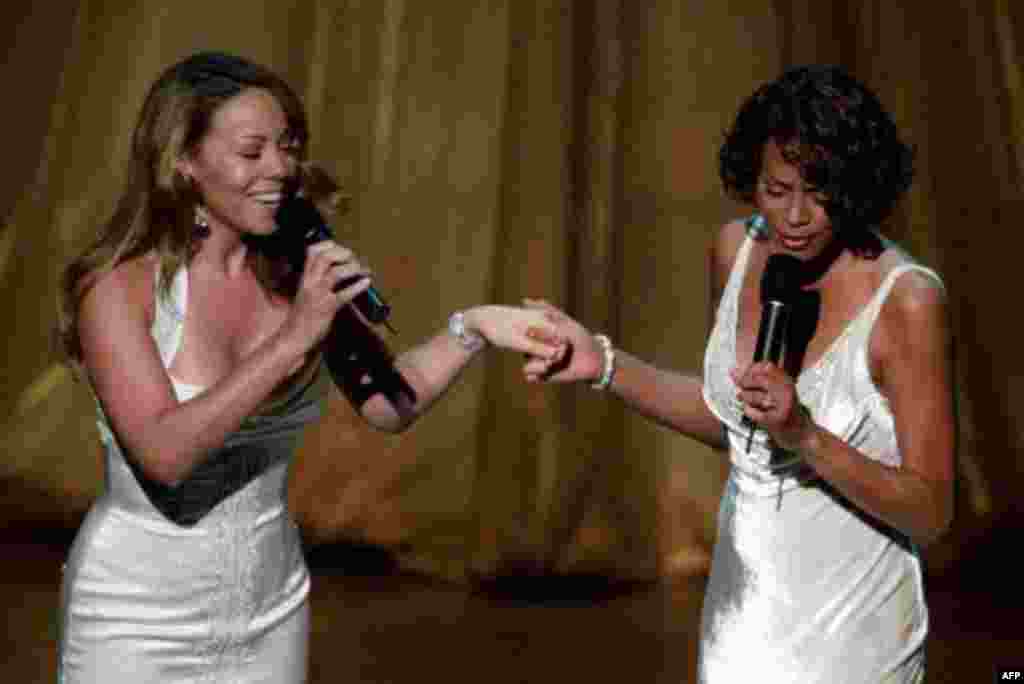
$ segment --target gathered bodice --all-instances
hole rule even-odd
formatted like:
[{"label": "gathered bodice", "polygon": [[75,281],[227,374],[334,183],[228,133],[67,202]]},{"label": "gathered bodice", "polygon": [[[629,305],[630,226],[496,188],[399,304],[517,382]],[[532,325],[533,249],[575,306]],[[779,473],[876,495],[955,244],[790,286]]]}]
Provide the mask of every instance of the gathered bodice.
[{"label": "gathered bodice", "polygon": [[[899,466],[900,458],[893,417],[888,402],[873,381],[868,356],[869,338],[884,302],[898,278],[909,271],[923,272],[938,280],[935,272],[919,265],[907,263],[891,268],[873,295],[830,345],[816,362],[802,370],[796,380],[797,395],[816,422],[868,457],[891,466]],[[731,457],[738,487],[748,492],[770,495],[797,485],[812,474],[795,455],[773,449],[764,431],[756,431],[749,454],[746,449],[748,429],[743,423],[742,409],[736,397],[738,389],[728,373],[736,364],[736,341],[740,295],[755,237],[749,233],[738,251],[720,302],[705,354],[704,373],[704,398],[711,411],[721,420],[728,433]]]}]

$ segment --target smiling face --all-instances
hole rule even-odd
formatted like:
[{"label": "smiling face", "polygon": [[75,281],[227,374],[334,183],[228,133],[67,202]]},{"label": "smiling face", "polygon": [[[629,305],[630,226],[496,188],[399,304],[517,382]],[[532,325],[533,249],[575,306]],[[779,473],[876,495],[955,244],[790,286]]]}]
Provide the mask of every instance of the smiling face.
[{"label": "smiling face", "polygon": [[285,112],[273,94],[262,88],[249,88],[226,102],[214,113],[209,129],[196,147],[178,162],[178,170],[184,175],[193,179],[199,191],[211,227],[225,228],[240,233],[269,234],[276,229],[274,215],[280,203],[286,182],[297,173],[298,147],[294,133],[289,128]]},{"label": "smiling face", "polygon": [[801,175],[799,166],[786,160],[778,144],[770,139],[764,147],[760,172],[754,195],[754,202],[771,227],[771,239],[774,251],[787,253],[804,260],[809,260],[821,254],[831,243],[834,238],[834,231],[825,208],[826,197],[817,188],[811,187]]}]

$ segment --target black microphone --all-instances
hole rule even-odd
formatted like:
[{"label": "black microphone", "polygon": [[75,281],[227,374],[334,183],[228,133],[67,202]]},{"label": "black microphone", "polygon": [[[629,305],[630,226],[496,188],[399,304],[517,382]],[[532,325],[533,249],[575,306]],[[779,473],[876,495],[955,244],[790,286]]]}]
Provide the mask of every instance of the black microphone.
[{"label": "black microphone", "polygon": [[[803,262],[794,256],[785,254],[774,254],[768,258],[761,282],[762,315],[754,352],[753,363],[768,361],[785,369],[787,346],[789,339],[789,328],[795,302],[800,292],[802,279]],[[748,417],[744,415],[743,424],[750,427],[745,451],[749,452],[756,426]]]},{"label": "black microphone", "polygon": [[[304,265],[306,249],[309,245],[326,240],[333,239],[333,235],[323,216],[312,201],[293,192],[287,195],[278,208],[275,215],[280,241],[280,248],[288,252],[288,256],[296,270],[301,273]],[[396,332],[387,321],[392,308],[385,302],[373,285],[356,296],[352,302],[368,321],[375,324],[384,324],[392,333]],[[359,280],[362,276],[353,276],[344,279],[334,286],[335,293]]]}]

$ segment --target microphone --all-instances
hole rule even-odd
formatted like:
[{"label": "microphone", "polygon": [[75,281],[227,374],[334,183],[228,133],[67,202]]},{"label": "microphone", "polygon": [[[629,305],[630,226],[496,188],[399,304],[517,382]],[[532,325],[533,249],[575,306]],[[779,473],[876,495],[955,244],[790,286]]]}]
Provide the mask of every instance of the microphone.
[{"label": "microphone", "polygon": [[[800,292],[803,263],[795,256],[784,254],[775,254],[768,257],[761,283],[762,314],[752,362],[768,361],[785,369],[785,365],[790,323],[795,302]],[[745,415],[742,423],[749,427],[746,449],[748,454],[757,425]]]},{"label": "microphone", "polygon": [[[306,246],[325,240],[333,239],[333,235],[323,216],[312,201],[293,192],[287,195],[275,213],[275,221],[278,226],[281,248],[285,250],[297,271],[301,272],[304,264]],[[387,321],[392,309],[372,285],[351,301],[367,320],[375,324],[382,324],[395,335],[396,332]],[[336,292],[359,280],[363,276],[354,276],[343,279],[332,288]]]}]

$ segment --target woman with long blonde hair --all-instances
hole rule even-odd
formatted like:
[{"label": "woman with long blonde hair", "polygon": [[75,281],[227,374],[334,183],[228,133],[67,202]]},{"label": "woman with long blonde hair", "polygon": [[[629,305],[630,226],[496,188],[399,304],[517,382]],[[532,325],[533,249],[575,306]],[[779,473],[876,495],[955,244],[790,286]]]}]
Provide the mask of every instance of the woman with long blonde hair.
[{"label": "woman with long blonde hair", "polygon": [[88,382],[97,401],[99,430],[105,448],[106,490],[89,511],[70,552],[64,575],[59,669],[61,682],[304,682],[306,675],[309,580],[298,533],[284,506],[288,464],[301,428],[319,417],[327,378],[332,377],[368,424],[389,432],[404,430],[436,400],[479,351],[491,344],[553,359],[565,350],[539,311],[486,305],[453,314],[446,329],[394,359],[351,302],[370,287],[370,273],[349,249],[327,238],[307,247],[298,262],[271,248],[282,203],[300,195],[327,209],[338,189],[326,174],[306,160],[308,128],[300,99],[278,75],[245,59],[220,53],[199,53],[167,69],[150,88],[133,135],[126,188],[99,236],[64,272],[60,334],[68,359]]}]

